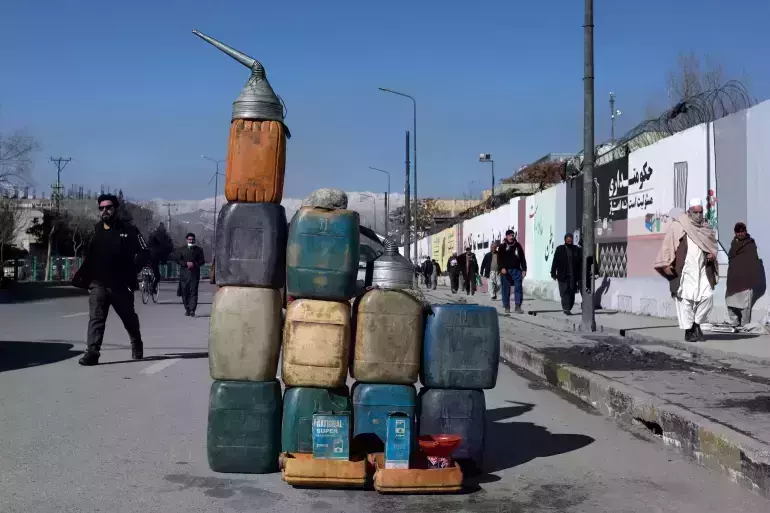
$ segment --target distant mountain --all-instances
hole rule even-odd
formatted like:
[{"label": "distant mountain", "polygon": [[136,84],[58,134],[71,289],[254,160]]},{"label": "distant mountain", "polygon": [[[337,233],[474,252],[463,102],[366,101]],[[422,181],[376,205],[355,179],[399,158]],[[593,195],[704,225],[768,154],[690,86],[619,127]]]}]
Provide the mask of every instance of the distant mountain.
[{"label": "distant mountain", "polygon": [[[214,197],[198,200],[181,200],[171,201],[157,198],[145,204],[154,210],[160,219],[166,220],[168,216],[168,207],[163,205],[171,202],[171,221],[172,225],[179,223],[185,226],[185,230],[196,233],[199,238],[213,237],[214,223]],[[361,217],[361,224],[371,228],[380,233],[384,233],[385,223],[385,195],[367,192],[348,192],[348,208],[357,211]],[[285,207],[287,218],[290,220],[301,205],[303,199],[284,198],[281,204]],[[390,194],[390,212],[404,205],[404,195],[399,193]],[[218,210],[227,202],[224,196],[218,196],[217,201]]]}]

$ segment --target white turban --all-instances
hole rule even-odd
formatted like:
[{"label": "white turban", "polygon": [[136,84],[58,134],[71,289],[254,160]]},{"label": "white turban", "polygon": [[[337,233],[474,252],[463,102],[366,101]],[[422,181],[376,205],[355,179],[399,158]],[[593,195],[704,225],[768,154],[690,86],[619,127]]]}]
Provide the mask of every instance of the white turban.
[{"label": "white turban", "polygon": [[689,208],[696,207],[703,207],[703,203],[701,199],[699,198],[692,198],[689,203]]}]

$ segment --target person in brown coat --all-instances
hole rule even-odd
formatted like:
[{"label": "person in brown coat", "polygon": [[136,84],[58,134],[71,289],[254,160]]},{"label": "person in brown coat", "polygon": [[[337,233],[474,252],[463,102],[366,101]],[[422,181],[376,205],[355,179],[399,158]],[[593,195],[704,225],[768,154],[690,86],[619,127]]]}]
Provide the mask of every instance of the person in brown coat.
[{"label": "person in brown coat", "polygon": [[729,260],[726,289],[726,304],[732,326],[743,326],[751,322],[751,312],[753,304],[753,290],[760,285],[762,278],[762,272],[756,243],[752,237],[748,234],[746,224],[742,222],[737,222],[734,228],[735,235],[728,254]]}]

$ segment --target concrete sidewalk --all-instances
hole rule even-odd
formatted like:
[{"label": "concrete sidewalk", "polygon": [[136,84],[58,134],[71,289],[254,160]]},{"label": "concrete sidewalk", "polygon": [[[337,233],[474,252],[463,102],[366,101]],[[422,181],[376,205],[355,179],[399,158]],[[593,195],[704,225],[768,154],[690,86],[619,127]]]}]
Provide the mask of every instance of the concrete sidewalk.
[{"label": "concrete sidewalk", "polygon": [[[758,363],[762,355],[753,362],[724,359],[723,351],[717,360],[704,354],[681,350],[681,345],[671,338],[640,339],[628,336],[629,331],[671,336],[680,334],[670,321],[622,314],[599,314],[596,321],[604,327],[604,332],[588,333],[573,331],[579,318],[566,317],[555,303],[525,300],[524,309],[537,315],[501,315],[500,324],[503,359],[542,378],[587,403],[602,413],[625,423],[644,425],[665,442],[707,467],[723,472],[730,479],[770,498],[770,366]],[[500,301],[493,302],[486,293],[468,296],[463,293],[453,294],[444,286],[435,291],[422,291],[432,303],[464,301],[494,306],[502,313]],[[541,336],[532,336],[533,328],[542,330]],[[713,344],[730,344],[730,340],[716,340]]]}]

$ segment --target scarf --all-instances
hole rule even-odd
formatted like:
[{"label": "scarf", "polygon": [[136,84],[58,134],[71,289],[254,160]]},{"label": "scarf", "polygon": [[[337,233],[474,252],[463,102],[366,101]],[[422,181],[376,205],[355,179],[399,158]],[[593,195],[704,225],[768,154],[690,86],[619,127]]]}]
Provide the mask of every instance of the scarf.
[{"label": "scarf", "polygon": [[686,234],[698,248],[707,253],[710,253],[716,257],[717,253],[717,243],[715,231],[706,223],[699,225],[693,224],[687,213],[683,213],[671,225],[665,236],[663,243],[656,258],[654,266],[658,270],[672,265],[676,257],[676,251],[682,237]]}]

